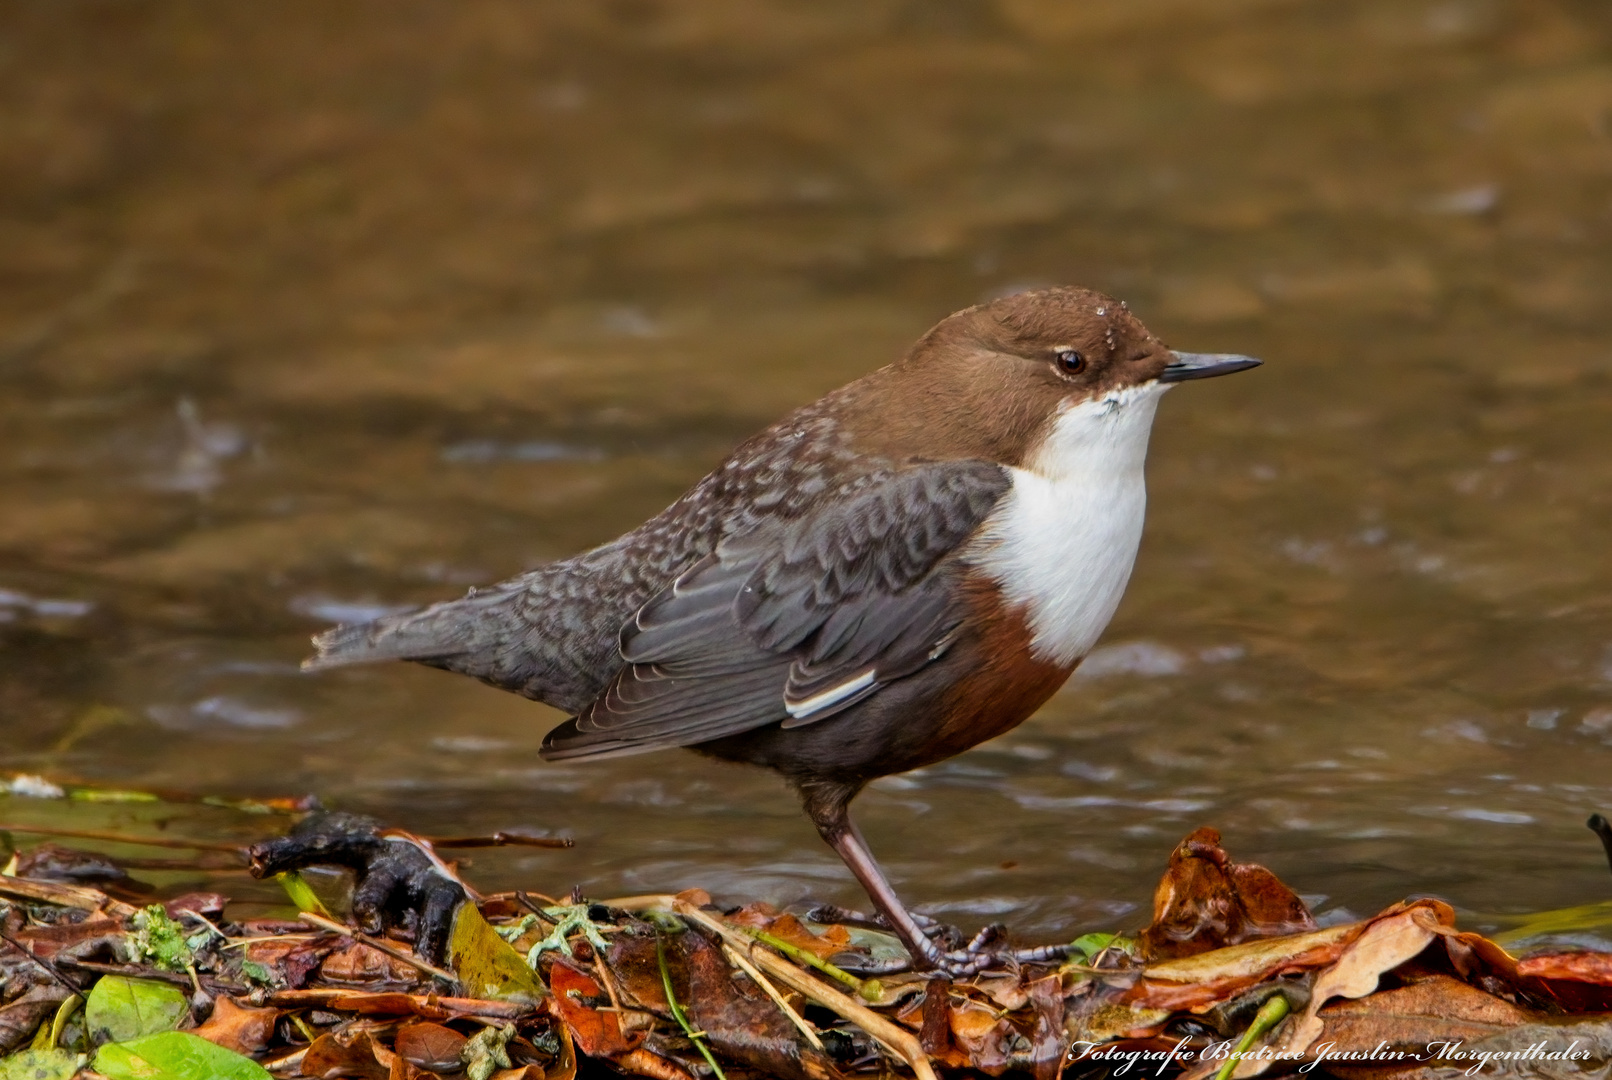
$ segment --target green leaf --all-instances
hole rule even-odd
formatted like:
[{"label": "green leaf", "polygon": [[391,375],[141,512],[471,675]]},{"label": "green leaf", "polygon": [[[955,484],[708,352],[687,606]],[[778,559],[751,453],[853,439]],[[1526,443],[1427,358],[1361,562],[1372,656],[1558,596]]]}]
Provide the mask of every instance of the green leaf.
[{"label": "green leaf", "polygon": [[101,978],[90,992],[85,1008],[85,1027],[91,1042],[120,1042],[142,1036],[176,1029],[189,1012],[189,1004],[184,994],[176,987],[160,982],[108,975]]},{"label": "green leaf", "polygon": [[69,1080],[78,1071],[78,1056],[59,1049],[22,1051],[0,1060],[0,1080]]},{"label": "green leaf", "polygon": [[333,918],[330,912],[320,900],[304,877],[298,871],[288,871],[274,875],[299,912],[308,912],[328,918]]},{"label": "green leaf", "polygon": [[1077,952],[1088,962],[1111,945],[1119,935],[1111,933],[1093,932],[1082,935],[1073,941],[1070,946],[1072,952]]},{"label": "green leaf", "polygon": [[94,1069],[111,1080],[272,1080],[271,1074],[250,1059],[187,1032],[172,1031],[147,1036],[126,1042],[106,1044],[95,1055]]},{"label": "green leaf", "polygon": [[543,985],[518,951],[500,937],[471,901],[461,905],[456,915],[449,945],[450,965],[460,981],[464,994],[474,998],[536,1002],[546,995]]}]

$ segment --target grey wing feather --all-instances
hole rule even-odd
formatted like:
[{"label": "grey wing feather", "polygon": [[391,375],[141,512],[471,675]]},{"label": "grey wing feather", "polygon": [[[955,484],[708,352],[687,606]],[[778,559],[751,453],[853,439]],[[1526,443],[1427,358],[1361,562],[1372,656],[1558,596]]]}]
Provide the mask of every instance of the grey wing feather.
[{"label": "grey wing feather", "polygon": [[774,723],[795,727],[834,715],[931,661],[951,643],[963,618],[952,555],[979,527],[1011,482],[1004,468],[988,462],[966,461],[914,465],[798,517],[767,524],[719,546],[644,605],[620,635],[625,666],[605,692],[570,722],[550,732],[542,753],[551,759],[615,755],[708,741]]}]

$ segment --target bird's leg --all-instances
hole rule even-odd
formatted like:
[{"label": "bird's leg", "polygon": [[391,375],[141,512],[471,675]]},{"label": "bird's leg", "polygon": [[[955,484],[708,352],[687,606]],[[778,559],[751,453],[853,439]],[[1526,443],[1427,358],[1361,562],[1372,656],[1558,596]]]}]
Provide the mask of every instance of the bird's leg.
[{"label": "bird's leg", "polygon": [[873,901],[881,921],[900,938],[917,968],[939,971],[952,978],[966,978],[990,968],[1013,963],[1035,963],[1060,962],[1067,954],[1067,945],[1015,950],[994,947],[1006,934],[1000,924],[985,927],[960,949],[947,949],[933,939],[946,938],[944,925],[908,910],[878,864],[849,813],[848,806],[857,789],[835,785],[801,785],[806,811],[826,842],[834,848]]},{"label": "bird's leg", "polygon": [[835,784],[802,786],[805,808],[824,839],[839,855],[866,891],[885,923],[900,938],[916,967],[940,971],[953,978],[964,978],[978,973],[998,962],[998,956],[987,952],[948,951],[931,939],[921,922],[902,902],[870,851],[848,811],[848,804],[858,788]]}]

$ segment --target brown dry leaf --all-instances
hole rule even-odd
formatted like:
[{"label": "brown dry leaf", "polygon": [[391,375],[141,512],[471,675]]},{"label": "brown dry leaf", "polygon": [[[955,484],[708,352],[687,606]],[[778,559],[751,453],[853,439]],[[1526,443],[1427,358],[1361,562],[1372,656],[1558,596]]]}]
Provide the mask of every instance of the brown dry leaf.
[{"label": "brown dry leaf", "polygon": [[328,982],[352,985],[370,985],[379,984],[412,986],[420,982],[420,974],[414,967],[360,942],[353,942],[330,953],[320,965],[319,972],[322,979]]},{"label": "brown dry leaf", "polygon": [[[1332,966],[1321,972],[1312,988],[1309,1007],[1291,1026],[1282,1046],[1282,1054],[1288,1059],[1309,1049],[1323,1032],[1325,1024],[1319,1016],[1320,1009],[1334,998],[1361,998],[1377,989],[1380,976],[1421,953],[1436,937],[1424,908],[1412,907],[1370,923]],[[1269,1059],[1249,1059],[1240,1064],[1233,1075],[1238,1079],[1261,1075],[1273,1062]]]},{"label": "brown dry leaf", "polygon": [[1612,953],[1580,951],[1533,955],[1516,962],[1516,970],[1520,978],[1541,983],[1555,999],[1572,1011],[1612,1011]]},{"label": "brown dry leaf", "polygon": [[30,926],[17,932],[16,937],[28,943],[34,955],[43,959],[49,959],[59,950],[104,935],[118,933],[124,929],[122,921],[110,917],[102,912],[94,912],[80,922]]},{"label": "brown dry leaf", "polygon": [[50,1016],[70,994],[58,984],[52,983],[33,986],[17,998],[0,1008],[0,1056],[14,1050],[32,1036],[44,1020]]},{"label": "brown dry leaf", "polygon": [[1200,828],[1183,840],[1171,855],[1168,868],[1155,893],[1153,922],[1139,935],[1144,956],[1154,960],[1184,957],[1257,938],[1288,935],[1317,929],[1304,903],[1271,872],[1258,864],[1234,864],[1219,844],[1220,834],[1212,828]]},{"label": "brown dry leaf", "polygon": [[414,1021],[405,1024],[398,1029],[394,1039],[394,1049],[397,1054],[419,1068],[438,1072],[456,1070],[461,1066],[460,1052],[468,1040],[460,1033],[445,1026],[427,1021]]},{"label": "brown dry leaf", "polygon": [[1561,979],[1600,985],[1612,985],[1612,953],[1583,951],[1540,954],[1527,957],[1517,962],[1517,969],[1521,975],[1546,979]]},{"label": "brown dry leaf", "polygon": [[392,1072],[389,1053],[387,1064],[377,1060],[377,1050],[367,1029],[353,1029],[319,1036],[310,1046],[301,1063],[300,1070],[307,1077],[348,1077],[363,1080],[390,1080]]},{"label": "brown dry leaf", "polygon": [[943,1064],[959,1068],[971,1068],[999,1076],[1009,1065],[1009,1054],[1004,1046],[1016,1033],[1011,1023],[992,1008],[979,1002],[967,998],[952,1002],[950,1013],[950,1028],[954,1051]]},{"label": "brown dry leaf", "polygon": [[227,996],[220,996],[215,1002],[213,1012],[206,1022],[194,1029],[193,1033],[227,1049],[248,1056],[263,1050],[273,1037],[280,1010],[273,1008],[242,1008]]},{"label": "brown dry leaf", "polygon": [[[838,1075],[829,1059],[804,1042],[794,1026],[759,986],[730,967],[722,952],[702,934],[692,930],[662,938],[675,991],[692,1024],[703,1032],[716,1053],[753,1067],[769,1075],[796,1080],[827,1080]],[[643,1007],[663,1015],[669,1015],[653,936],[618,935],[606,960],[624,995]]]},{"label": "brown dry leaf", "polygon": [[[546,1080],[547,1075],[544,1069],[534,1064],[529,1064],[520,1067],[498,1071],[493,1074],[491,1080]],[[554,1080],[560,1080],[557,1076]]]},{"label": "brown dry leaf", "polygon": [[1367,923],[1358,923],[1280,938],[1268,938],[1148,966],[1139,981],[1122,995],[1122,1001],[1138,1008],[1203,1011],[1269,979],[1288,973],[1316,970],[1330,965],[1341,955],[1347,943],[1362,932]]},{"label": "brown dry leaf", "polygon": [[692,1075],[674,1062],[643,1048],[639,1048],[624,1055],[615,1062],[618,1066],[630,1074],[649,1077],[653,1080],[695,1080]]},{"label": "brown dry leaf", "polygon": [[1380,1043],[1425,1054],[1429,1042],[1473,1042],[1530,1021],[1530,1015],[1512,1004],[1448,975],[1432,974],[1407,986],[1371,994],[1361,999],[1335,1002],[1321,1011],[1325,1042],[1334,1043],[1329,1052],[1369,1051]]},{"label": "brown dry leaf", "polygon": [[570,1030],[575,1043],[582,1053],[591,1057],[614,1058],[636,1048],[643,1040],[643,1032],[624,1033],[620,1013],[598,1011],[601,1006],[609,1008],[612,1004],[603,987],[590,975],[562,959],[555,962],[550,972],[550,988],[553,995],[552,1000],[560,1018]]},{"label": "brown dry leaf", "polygon": [[768,932],[786,942],[818,955],[822,959],[828,959],[851,948],[851,938],[847,929],[840,925],[830,925],[820,932],[811,931],[793,915],[786,914],[780,917],[768,928]]}]

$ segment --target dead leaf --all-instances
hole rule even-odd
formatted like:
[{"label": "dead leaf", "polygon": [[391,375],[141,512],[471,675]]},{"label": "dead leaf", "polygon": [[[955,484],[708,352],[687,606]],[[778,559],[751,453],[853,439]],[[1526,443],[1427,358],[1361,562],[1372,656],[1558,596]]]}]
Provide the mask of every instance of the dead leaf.
[{"label": "dead leaf", "polygon": [[643,1032],[623,1033],[620,1013],[599,1011],[600,1007],[608,1007],[612,1004],[605,991],[593,977],[564,959],[557,959],[550,971],[550,989],[560,1018],[570,1030],[574,1041],[580,1051],[590,1057],[613,1058],[636,1048],[643,1040]]},{"label": "dead leaf", "polygon": [[220,996],[215,1002],[212,1014],[205,1023],[194,1029],[193,1033],[218,1045],[243,1055],[249,1056],[263,1050],[273,1038],[280,1010],[272,1008],[242,1008],[227,996]]},{"label": "dead leaf", "polygon": [[449,962],[466,994],[471,997],[536,1002],[545,995],[544,985],[526,961],[524,956],[498,935],[473,903],[461,904],[455,916],[448,945]]},{"label": "dead leaf", "polygon": [[1220,834],[1212,828],[1200,828],[1183,840],[1172,853],[1167,870],[1155,893],[1153,921],[1140,937],[1143,955],[1153,960],[1183,957],[1256,938],[1289,935],[1317,928],[1303,902],[1270,871],[1255,864],[1234,864],[1219,844]]},{"label": "dead leaf", "polygon": [[50,1016],[69,995],[68,991],[55,982],[34,985],[25,993],[0,1008],[0,1055],[12,1051],[29,1039],[44,1020]]},{"label": "dead leaf", "polygon": [[1348,942],[1365,930],[1365,922],[1284,937],[1263,939],[1148,966],[1139,981],[1122,995],[1122,1002],[1145,1009],[1187,1010],[1198,1014],[1263,982],[1290,973],[1317,970],[1336,962]]},{"label": "dead leaf", "polygon": [[377,1059],[376,1047],[369,1032],[362,1028],[320,1035],[310,1046],[301,1063],[300,1070],[304,1076],[326,1078],[335,1077],[358,1078],[362,1080],[391,1080],[392,1070],[390,1061],[384,1064]]},{"label": "dead leaf", "polygon": [[1429,1042],[1477,1041],[1531,1020],[1530,1015],[1513,1005],[1451,976],[1434,974],[1403,987],[1377,992],[1356,1000],[1336,1001],[1321,1011],[1325,1042],[1334,1043],[1329,1052],[1343,1053],[1356,1050],[1370,1050],[1380,1044],[1413,1050],[1425,1055]]},{"label": "dead leaf", "polygon": [[1541,982],[1552,997],[1572,1011],[1612,1011],[1612,953],[1580,951],[1534,955],[1516,962],[1516,970],[1519,978]]},{"label": "dead leaf", "polygon": [[[1310,1004],[1296,1022],[1290,1020],[1288,1033],[1281,1047],[1282,1056],[1289,1060],[1309,1049],[1324,1031],[1324,1023],[1319,1016],[1321,1008],[1334,998],[1360,998],[1375,991],[1382,974],[1417,956],[1436,937],[1427,917],[1418,918],[1419,909],[1411,908],[1372,922],[1344,951],[1334,964],[1319,974],[1312,989]],[[1241,1062],[1233,1075],[1238,1079],[1260,1075],[1272,1064],[1272,1059],[1251,1059]]]},{"label": "dead leaf", "polygon": [[351,985],[377,985],[414,986],[420,982],[420,974],[416,968],[365,944],[355,941],[330,953],[320,964],[319,973],[323,981]]},{"label": "dead leaf", "polygon": [[47,959],[53,956],[59,950],[105,935],[123,932],[122,920],[112,918],[101,912],[94,912],[81,921],[29,927],[20,931],[15,935],[18,939],[26,942],[35,956]]},{"label": "dead leaf", "polygon": [[694,1080],[693,1076],[677,1064],[646,1049],[640,1048],[623,1055],[617,1062],[618,1066],[629,1073],[649,1077],[653,1080]]},{"label": "dead leaf", "polygon": [[[767,1074],[792,1080],[827,1080],[838,1075],[831,1061],[802,1040],[798,1031],[760,987],[730,966],[718,947],[698,932],[692,930],[662,938],[676,995],[691,1021],[719,1054],[751,1066]],[[669,1017],[654,937],[647,935],[619,935],[605,959],[624,996],[641,1007]]]},{"label": "dead leaf", "polygon": [[467,1041],[465,1036],[448,1027],[426,1021],[414,1021],[405,1024],[398,1029],[393,1042],[394,1051],[414,1065],[430,1071],[454,1071],[461,1066],[460,1053]]}]

